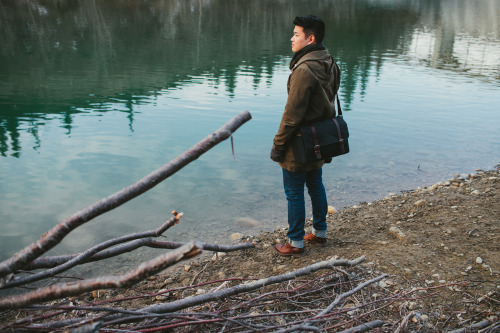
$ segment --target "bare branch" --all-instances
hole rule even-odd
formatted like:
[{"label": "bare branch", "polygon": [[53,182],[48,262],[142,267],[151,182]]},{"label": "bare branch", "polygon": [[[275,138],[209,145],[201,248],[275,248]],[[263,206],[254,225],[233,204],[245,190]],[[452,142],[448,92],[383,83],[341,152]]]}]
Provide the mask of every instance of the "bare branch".
[{"label": "bare branch", "polygon": [[367,323],[364,323],[360,325],[344,330],[338,333],[360,333],[368,331],[378,327],[380,327],[387,323],[381,320],[374,320]]},{"label": "bare branch", "polygon": [[486,327],[490,325],[491,324],[489,320],[487,319],[484,320],[480,322],[476,323],[475,323],[463,328],[451,331],[448,332],[451,333],[459,333],[472,332],[470,331],[481,329]]},{"label": "bare branch", "polygon": [[[112,248],[101,251],[88,258],[85,262],[92,262],[102,260],[132,251],[143,246],[161,249],[175,249],[184,246],[185,242],[158,241],[148,237],[148,238],[139,239],[123,244],[115,246]],[[81,254],[75,254],[71,255],[66,255],[38,258],[31,263],[25,268],[30,270],[55,267],[64,263],[80,255]],[[203,243],[203,250],[221,252],[231,252],[245,249],[254,248],[256,244],[249,242],[230,245],[221,245],[217,244]]]},{"label": "bare branch", "polygon": [[74,257],[62,264],[54,268],[25,277],[11,280],[11,281],[0,287],[0,289],[5,289],[37,281],[58,274],[78,265],[89,261],[88,259],[98,252],[117,244],[140,238],[152,236],[159,236],[174,225],[179,223],[179,221],[183,214],[173,211],[174,216],[157,229],[139,233],[118,237],[107,241],[95,246],[80,254]]},{"label": "bare branch", "polygon": [[171,161],[135,183],[85,208],[63,220],[46,233],[38,240],[15,254],[10,258],[0,263],[0,277],[3,277],[21,268],[55,246],[68,234],[74,229],[98,216],[115,208],[123,204],[149,190],[185,166],[199,157],[217,144],[230,137],[232,133],[247,121],[251,119],[250,113],[246,111],[236,116],[216,131]]},{"label": "bare branch", "polygon": [[90,279],[74,283],[63,283],[41,288],[25,294],[12,296],[4,299],[0,299],[0,310],[24,307],[24,306],[40,302],[76,295],[93,290],[115,288],[121,288],[130,286],[144,279],[148,276],[155,274],[172,265],[180,261],[188,259],[201,253],[202,249],[202,245],[199,241],[194,240],[181,247],[142,264],[125,274],[120,276],[99,277],[94,279]]}]

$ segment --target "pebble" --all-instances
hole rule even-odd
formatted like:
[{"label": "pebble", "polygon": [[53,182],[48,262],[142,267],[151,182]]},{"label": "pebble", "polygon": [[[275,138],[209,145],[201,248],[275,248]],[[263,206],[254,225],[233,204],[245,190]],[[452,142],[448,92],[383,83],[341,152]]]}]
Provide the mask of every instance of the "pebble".
[{"label": "pebble", "polygon": [[184,265],[184,269],[186,272],[190,270],[191,268],[191,266],[189,265]]},{"label": "pebble", "polygon": [[[171,293],[167,292],[166,293],[159,295],[156,296],[155,299],[156,300],[160,301],[165,300],[171,295],[169,294]],[[161,293],[164,292],[168,289],[162,289],[157,292]]]},{"label": "pebble", "polygon": [[381,288],[387,288],[388,286],[388,284],[384,281],[379,281],[378,284]]},{"label": "pebble", "polygon": [[234,233],[230,235],[230,239],[233,241],[241,240],[240,239],[244,236],[240,233]]},{"label": "pebble", "polygon": [[475,263],[482,264],[483,263],[483,259],[481,257],[477,257],[475,261],[477,262]]},{"label": "pebble", "polygon": [[400,240],[404,240],[408,237],[407,236],[402,230],[397,227],[390,227],[389,232],[392,236]]},{"label": "pebble", "polygon": [[222,258],[228,254],[224,252],[216,252],[212,257],[212,261],[215,261]]},{"label": "pebble", "polygon": [[470,193],[472,195],[479,195],[482,193],[478,190],[475,190]]},{"label": "pebble", "polygon": [[252,228],[260,226],[261,224],[260,222],[254,219],[248,217],[244,217],[236,220],[236,223],[238,227],[247,228]]},{"label": "pebble", "polygon": [[328,214],[333,214],[337,213],[337,209],[336,208],[332,206],[328,206]]},{"label": "pebble", "polygon": [[422,199],[417,201],[413,204],[418,207],[428,205],[428,202],[425,200]]}]

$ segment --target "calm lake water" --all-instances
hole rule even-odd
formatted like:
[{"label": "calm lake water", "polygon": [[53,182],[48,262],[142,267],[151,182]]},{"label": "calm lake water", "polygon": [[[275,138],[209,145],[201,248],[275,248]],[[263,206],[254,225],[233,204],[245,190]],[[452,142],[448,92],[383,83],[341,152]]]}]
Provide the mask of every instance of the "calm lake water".
[{"label": "calm lake water", "polygon": [[[235,162],[228,139],[146,194],[82,226],[68,236],[51,254],[75,253],[112,237],[156,228],[169,218],[172,210],[185,212],[181,223],[166,233],[168,240],[185,241],[195,238],[208,242],[228,243],[230,233],[252,234],[286,225],[286,202],[282,187],[281,168],[269,159],[272,140],[280,122],[285,101],[293,17],[312,13],[325,19],[327,30],[325,44],[342,68],[341,98],[350,130],[351,152],[323,168],[329,204],[338,208],[380,198],[390,193],[428,185],[480,168],[491,169],[500,161],[500,2],[496,0],[416,1],[339,0],[329,1],[159,0],[45,1],[0,1],[0,259],[7,258],[69,215],[129,185],[176,157],[245,109],[254,117],[234,134]],[[237,224],[239,218],[251,218],[261,222],[261,227],[246,229]],[[123,258],[144,259],[144,250]]]}]

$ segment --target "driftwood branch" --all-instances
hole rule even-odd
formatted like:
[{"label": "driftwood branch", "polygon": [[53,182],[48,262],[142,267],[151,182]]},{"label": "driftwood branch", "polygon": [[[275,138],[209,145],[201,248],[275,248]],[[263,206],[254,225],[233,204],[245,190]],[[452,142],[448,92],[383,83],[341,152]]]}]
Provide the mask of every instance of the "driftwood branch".
[{"label": "driftwood branch", "polygon": [[99,252],[114,245],[140,238],[147,237],[156,237],[161,235],[172,226],[179,223],[179,221],[183,214],[173,211],[172,213],[174,216],[157,229],[148,231],[119,237],[109,240],[97,245],[61,264],[54,268],[50,269],[22,278],[14,279],[3,286],[0,286],[0,289],[9,288],[37,281],[58,274],[78,265],[88,262],[90,258]]},{"label": "driftwood branch", "polygon": [[[112,248],[101,251],[93,255],[86,260],[85,263],[98,261],[106,259],[125,253],[133,251],[141,247],[148,247],[160,249],[175,249],[184,245],[184,242],[158,241],[148,236],[147,238],[139,239],[115,246]],[[81,254],[73,254],[71,255],[66,255],[46,257],[38,258],[26,267],[26,269],[30,270],[55,267],[64,263],[80,255]],[[227,252],[239,251],[245,249],[254,248],[256,244],[249,242],[230,245],[224,245],[205,243],[202,244],[204,251]]]},{"label": "driftwood branch", "polygon": [[0,300],[0,310],[10,309],[24,307],[31,304],[51,300],[77,295],[86,292],[99,289],[119,288],[128,287],[144,279],[148,276],[155,274],[176,263],[183,260],[189,259],[199,254],[202,250],[201,242],[194,240],[179,248],[142,264],[133,270],[121,276],[117,276],[99,277],[94,279],[90,279],[74,283],[62,283],[42,288],[20,295],[11,296]]},{"label": "driftwood branch", "polygon": [[38,240],[18,252],[10,258],[0,263],[0,278],[4,277],[29,263],[58,244],[61,240],[73,230],[83,224],[104,213],[114,209],[149,190],[191,162],[195,160],[214,146],[231,136],[233,132],[246,122],[251,119],[250,113],[246,111],[236,116],[216,131],[199,142],[188,150],[160,168],[133,184],[77,212],[62,221],[46,233]]}]

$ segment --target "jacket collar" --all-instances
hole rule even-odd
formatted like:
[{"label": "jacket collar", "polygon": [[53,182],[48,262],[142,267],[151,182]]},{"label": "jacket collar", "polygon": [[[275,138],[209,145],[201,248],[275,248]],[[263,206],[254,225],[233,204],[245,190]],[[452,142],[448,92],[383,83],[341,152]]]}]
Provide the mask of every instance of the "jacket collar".
[{"label": "jacket collar", "polygon": [[290,60],[290,64],[289,68],[292,69],[296,66],[299,61],[300,60],[308,54],[314,51],[322,50],[326,50],[323,44],[321,43],[314,43],[316,44],[311,44],[306,46],[300,50],[295,53],[291,61]]}]

